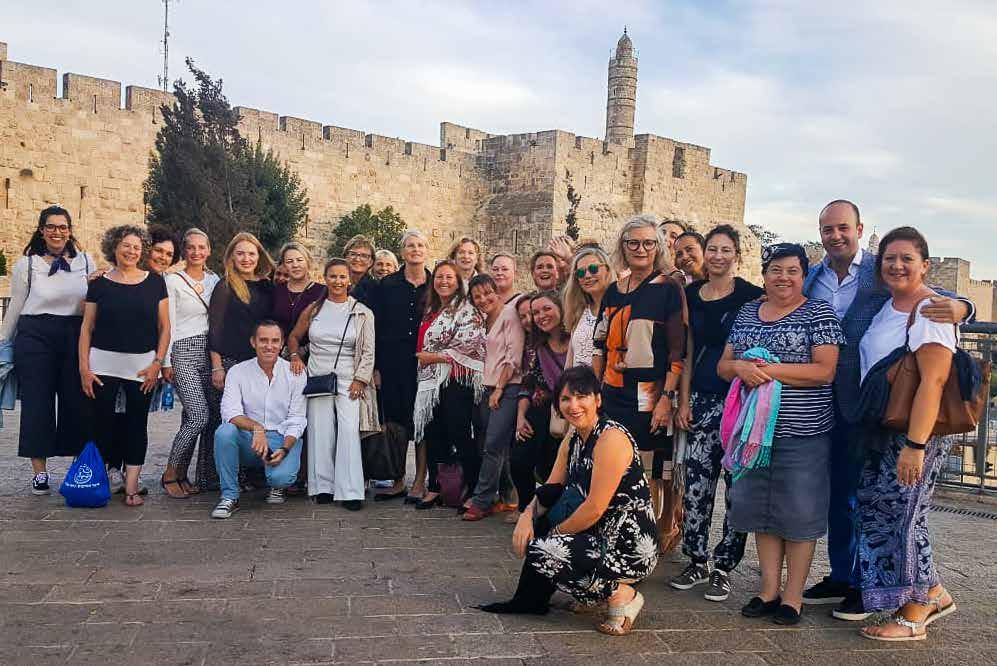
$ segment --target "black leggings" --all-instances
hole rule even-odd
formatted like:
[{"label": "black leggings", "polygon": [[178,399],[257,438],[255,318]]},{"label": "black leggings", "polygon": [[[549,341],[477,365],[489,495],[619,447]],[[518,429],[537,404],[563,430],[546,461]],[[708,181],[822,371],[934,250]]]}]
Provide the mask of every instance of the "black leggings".
[{"label": "black leggings", "polygon": [[524,441],[514,440],[510,450],[510,461],[511,475],[517,491],[519,502],[519,511],[524,511],[534,498],[537,481],[546,482],[555,463],[560,440],[552,437],[549,432],[550,418],[550,403],[546,402],[539,406],[531,405],[528,409],[526,417],[533,430],[533,436]]},{"label": "black leggings", "polygon": [[450,462],[453,458],[453,449],[455,449],[462,468],[464,481],[470,493],[476,488],[481,462],[481,455],[476,442],[472,435],[472,413],[474,409],[474,389],[452,380],[441,391],[440,400],[435,409],[432,420],[425,426],[424,440],[427,444],[427,454],[429,466],[428,491],[434,493],[439,493],[438,464]]},{"label": "black leggings", "polygon": [[[94,385],[95,404],[94,409],[96,442],[105,463],[112,466],[121,461],[126,465],[136,466],[144,464],[148,445],[148,416],[152,393],[145,394],[141,390],[141,382],[122,379],[105,375],[98,375],[103,386]],[[116,400],[119,387],[124,391],[126,402],[126,412],[120,416],[115,413]]]}]

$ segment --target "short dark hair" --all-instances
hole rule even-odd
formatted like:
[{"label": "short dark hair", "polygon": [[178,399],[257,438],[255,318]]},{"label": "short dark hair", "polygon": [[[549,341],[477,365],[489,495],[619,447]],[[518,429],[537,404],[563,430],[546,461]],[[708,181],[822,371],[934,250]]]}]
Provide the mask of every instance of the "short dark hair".
[{"label": "short dark hair", "polygon": [[601,384],[591,367],[586,365],[577,365],[572,367],[565,369],[558,381],[554,390],[553,403],[555,409],[560,415],[559,402],[560,395],[566,390],[577,395],[599,395],[601,390]]},{"label": "short dark hair", "polygon": [[930,253],[928,244],[925,238],[916,228],[908,226],[904,226],[893,229],[889,232],[881,239],[875,265],[877,278],[882,279],[882,267],[884,254],[889,244],[896,241],[909,241],[915,246],[921,255],[922,260],[930,260]]},{"label": "short dark hair", "polygon": [[254,326],[252,332],[252,338],[257,338],[258,330],[263,327],[276,327],[281,333],[281,337],[284,338],[283,330],[278,322],[270,318],[266,318],[258,321]]},{"label": "short dark hair", "polygon": [[482,286],[490,286],[495,291],[497,291],[497,285],[491,275],[484,273],[479,273],[470,280],[468,284],[468,294],[469,297],[474,288]]},{"label": "short dark hair", "polygon": [[154,224],[148,226],[147,232],[150,240],[150,246],[163,242],[170,242],[173,246],[174,251],[171,264],[176,264],[180,258],[180,245],[177,240],[176,236],[173,231],[162,225]]},{"label": "short dark hair", "polygon": [[702,234],[695,231],[689,230],[690,231],[685,231],[675,238],[676,243],[680,240],[684,238],[693,238],[700,245],[701,249],[705,251],[705,240]]},{"label": "short dark hair", "polygon": [[858,206],[854,203],[845,199],[836,199],[825,205],[821,210],[818,216],[819,221],[829,207],[840,204],[848,206],[853,211],[856,221],[856,225],[861,224],[860,212]]},{"label": "short dark hair", "polygon": [[704,242],[704,252],[705,246],[714,237],[718,235],[724,235],[732,240],[735,248],[735,252],[739,257],[741,253],[740,234],[734,227],[728,224],[722,224],[714,227],[707,233]]},{"label": "short dark hair", "polygon": [[129,235],[135,235],[140,239],[142,246],[142,254],[140,262],[146,258],[151,244],[150,238],[148,232],[144,228],[134,225],[129,225],[125,224],[109,228],[104,235],[101,244],[101,250],[105,260],[116,266],[115,251],[122,240]]},{"label": "short dark hair", "polygon": [[543,257],[549,257],[554,260],[556,265],[558,261],[558,256],[553,251],[547,250],[539,250],[532,255],[529,262],[529,267],[531,272],[533,271],[538,260]]}]

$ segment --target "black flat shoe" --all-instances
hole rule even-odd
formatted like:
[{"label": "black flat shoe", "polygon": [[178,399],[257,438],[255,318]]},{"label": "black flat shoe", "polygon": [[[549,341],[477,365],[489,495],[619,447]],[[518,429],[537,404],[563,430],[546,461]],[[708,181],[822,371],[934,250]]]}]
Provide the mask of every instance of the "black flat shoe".
[{"label": "black flat shoe", "polygon": [[403,490],[393,493],[382,493],[374,495],[374,500],[379,502],[384,501],[388,501],[401,498],[406,496],[407,490]]},{"label": "black flat shoe", "polygon": [[418,502],[415,506],[415,510],[426,510],[431,509],[437,506],[441,506],[443,501],[441,495],[437,495],[436,497],[430,500],[423,500]]},{"label": "black flat shoe", "polygon": [[363,500],[345,500],[342,504],[345,509],[352,511],[358,511],[362,509],[363,505]]},{"label": "black flat shoe", "polygon": [[754,596],[746,605],[741,608],[741,614],[746,617],[752,618],[756,618],[775,614],[781,604],[781,598],[779,597],[771,601],[765,602],[760,597]]},{"label": "black flat shoe", "polygon": [[473,606],[472,607],[485,612],[499,614],[521,614],[546,615],[549,611],[549,605],[544,604],[539,606],[525,604],[514,599],[506,602],[498,602]]},{"label": "black flat shoe", "polygon": [[329,493],[318,493],[315,497],[316,504],[329,504],[333,503],[334,499],[333,495]]},{"label": "black flat shoe", "polygon": [[409,505],[414,505],[419,503],[422,499],[420,496],[406,495],[404,500],[404,504]]},{"label": "black flat shoe", "polygon": [[802,615],[797,610],[790,606],[782,603],[775,612],[772,620],[775,624],[789,626],[795,625],[799,623]]}]

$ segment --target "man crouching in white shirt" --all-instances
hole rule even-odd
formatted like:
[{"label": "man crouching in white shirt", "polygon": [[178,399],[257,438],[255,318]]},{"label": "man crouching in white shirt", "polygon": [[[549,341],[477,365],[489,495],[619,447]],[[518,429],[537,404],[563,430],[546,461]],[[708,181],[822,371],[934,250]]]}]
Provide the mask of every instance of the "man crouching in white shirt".
[{"label": "man crouching in white shirt", "polygon": [[234,365],[227,373],[221,407],[222,424],[217,428],[214,438],[214,454],[221,487],[221,499],[210,515],[214,518],[227,519],[239,508],[239,467],[263,467],[270,490],[266,501],[274,505],[284,502],[284,490],[294,482],[299,471],[301,451],[298,442],[306,426],[306,403],[302,393],[307,379],[304,373],[294,376],[287,361],[278,356],[284,341],[279,324],[271,320],[262,320],[256,325],[251,342],[257,357]]}]

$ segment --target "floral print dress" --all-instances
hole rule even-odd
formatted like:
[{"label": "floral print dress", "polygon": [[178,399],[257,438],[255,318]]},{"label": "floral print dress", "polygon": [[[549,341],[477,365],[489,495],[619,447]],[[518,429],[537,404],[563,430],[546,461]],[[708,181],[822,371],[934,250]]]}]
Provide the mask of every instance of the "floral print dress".
[{"label": "floral print dress", "polygon": [[644,579],[652,573],[657,562],[658,552],[656,521],[649,488],[634,440],[622,426],[611,420],[601,418],[586,442],[576,433],[571,440],[565,488],[574,488],[584,499],[588,496],[592,480],[594,448],[601,434],[612,427],[625,433],[633,449],[633,457],[608,507],[598,522],[584,532],[573,534],[554,534],[535,538],[528,548],[526,564],[554,582],[558,588],[583,603],[592,604],[608,599],[622,582],[634,582]]}]

